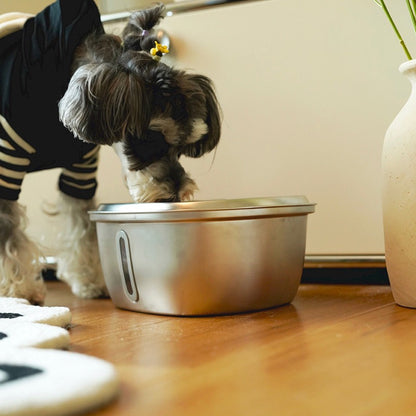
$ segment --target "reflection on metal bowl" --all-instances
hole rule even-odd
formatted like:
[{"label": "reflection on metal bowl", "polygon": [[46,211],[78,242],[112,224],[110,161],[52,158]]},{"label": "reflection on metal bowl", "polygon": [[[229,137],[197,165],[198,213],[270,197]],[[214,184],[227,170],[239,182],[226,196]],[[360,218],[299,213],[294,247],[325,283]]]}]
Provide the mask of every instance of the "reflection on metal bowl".
[{"label": "reflection on metal bowl", "polygon": [[296,294],[302,273],[305,251],[307,215],[314,212],[315,206],[302,196],[201,201],[176,203],[118,204],[105,204],[90,213],[91,219],[96,222],[102,267],[110,295],[115,305],[121,308],[143,312],[173,315],[214,315],[247,312],[277,306],[291,302]]}]

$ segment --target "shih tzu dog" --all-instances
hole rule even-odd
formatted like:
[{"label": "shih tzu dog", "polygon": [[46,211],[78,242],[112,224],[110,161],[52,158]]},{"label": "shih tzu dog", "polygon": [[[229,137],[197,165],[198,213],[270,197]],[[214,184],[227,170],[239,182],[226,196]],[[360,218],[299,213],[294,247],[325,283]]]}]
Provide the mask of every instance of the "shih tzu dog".
[{"label": "shih tzu dog", "polygon": [[126,184],[134,202],[179,201],[191,199],[197,186],[179,163],[180,156],[199,157],[215,148],[220,138],[220,111],[211,81],[207,77],[174,69],[159,59],[169,50],[157,42],[154,29],[164,14],[164,6],[160,5],[132,14],[120,38],[104,32],[99,13],[93,0],[58,0],[35,16],[12,14],[0,16],[0,296],[24,297],[35,303],[41,303],[45,293],[41,272],[41,254],[36,245],[24,234],[25,212],[18,200],[21,185],[26,172],[57,167],[63,168],[59,180],[60,199],[58,210],[65,220],[61,247],[58,254],[57,276],[70,284],[73,292],[80,297],[96,297],[107,295],[99,261],[95,228],[89,220],[88,209],[93,209],[99,146],[112,145],[120,158]]}]

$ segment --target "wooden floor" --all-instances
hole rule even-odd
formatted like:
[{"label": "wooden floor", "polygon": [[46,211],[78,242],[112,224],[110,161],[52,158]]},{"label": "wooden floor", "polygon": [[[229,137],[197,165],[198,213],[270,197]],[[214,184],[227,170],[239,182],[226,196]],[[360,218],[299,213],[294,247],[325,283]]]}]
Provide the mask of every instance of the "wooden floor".
[{"label": "wooden floor", "polygon": [[293,303],[276,309],[234,316],[199,318],[185,318],[150,315],[116,309],[109,300],[82,300],[74,298],[62,283],[49,283],[48,305],[69,306],[74,314],[70,350],[96,356],[112,362],[119,371],[122,384],[120,396],[113,404],[90,414],[96,416],[167,415],[171,416],[232,415],[350,415],[416,415],[416,310],[407,309],[394,305],[389,286],[302,285]]}]

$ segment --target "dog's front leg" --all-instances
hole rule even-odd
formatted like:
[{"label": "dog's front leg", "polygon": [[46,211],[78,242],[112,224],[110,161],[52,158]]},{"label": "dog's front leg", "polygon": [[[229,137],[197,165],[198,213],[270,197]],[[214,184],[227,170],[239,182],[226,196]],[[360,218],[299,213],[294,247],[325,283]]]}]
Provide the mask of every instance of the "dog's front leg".
[{"label": "dog's front leg", "polygon": [[12,201],[0,199],[0,296],[15,297],[25,298],[36,304],[42,304],[46,293],[45,286],[41,274],[42,269],[41,252],[35,243],[29,239],[25,233],[25,228],[27,221],[25,209],[16,201]]},{"label": "dog's front leg", "polygon": [[93,200],[84,200],[71,197],[60,192],[60,200],[58,204],[58,211],[62,218],[63,230],[59,239],[59,245],[57,257],[58,266],[57,271],[57,277],[70,285],[73,293],[78,296],[84,298],[94,298],[108,296],[104,281],[99,257],[95,224],[89,220],[88,210],[95,208]]}]

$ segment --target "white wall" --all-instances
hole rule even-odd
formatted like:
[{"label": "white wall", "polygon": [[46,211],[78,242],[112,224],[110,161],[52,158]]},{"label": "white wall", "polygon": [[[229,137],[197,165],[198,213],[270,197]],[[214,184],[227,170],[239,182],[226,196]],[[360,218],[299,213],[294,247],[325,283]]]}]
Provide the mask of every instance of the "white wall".
[{"label": "white wall", "polygon": [[[409,84],[396,70],[404,57],[382,12],[373,1],[352,0],[344,1],[316,0],[312,2],[301,0],[272,0],[263,2],[240,4],[175,16],[163,22],[163,26],[171,35],[178,65],[204,72],[215,80],[224,112],[224,134],[213,163],[211,158],[186,164],[194,174],[201,189],[199,198],[235,197],[295,194],[304,194],[317,205],[316,213],[310,216],[307,250],[310,254],[336,253],[351,254],[380,253],[384,252],[380,199],[380,156],[385,129],[407,98]],[[399,16],[407,14],[404,4]],[[416,35],[411,32],[411,38],[416,46]]]},{"label": "white wall", "polygon": [[[314,0],[271,0],[262,2],[236,4],[207,10],[181,14],[165,19],[162,25],[171,35],[174,61],[177,66],[196,70],[212,77],[216,85],[224,114],[224,134],[215,156],[184,162],[200,186],[198,199],[297,194],[303,194],[318,205],[315,213],[309,217],[307,252],[311,254],[348,254],[383,253],[383,243],[380,198],[380,156],[385,129],[406,100],[410,86],[396,69],[405,58],[382,12],[372,0]],[[53,239],[54,228],[40,218],[37,199],[53,200],[56,196],[49,187],[54,187],[56,172],[42,173],[27,176],[22,201],[27,204],[32,221],[31,232],[48,240]],[[129,200],[118,175],[119,165],[114,155],[105,148],[99,174],[100,186],[97,199],[104,202],[119,202]],[[416,57],[416,35],[411,32],[404,5],[395,3],[392,12],[406,23],[408,37],[412,40]]]}]

